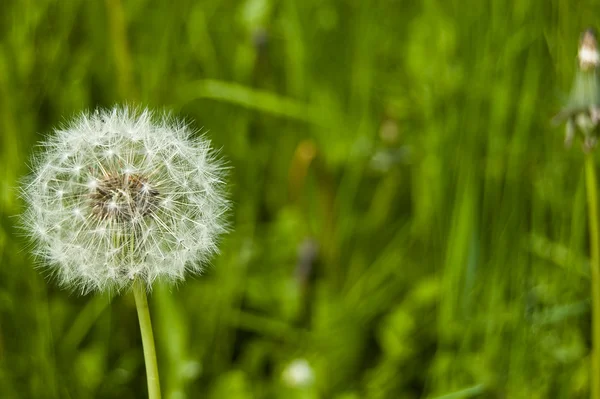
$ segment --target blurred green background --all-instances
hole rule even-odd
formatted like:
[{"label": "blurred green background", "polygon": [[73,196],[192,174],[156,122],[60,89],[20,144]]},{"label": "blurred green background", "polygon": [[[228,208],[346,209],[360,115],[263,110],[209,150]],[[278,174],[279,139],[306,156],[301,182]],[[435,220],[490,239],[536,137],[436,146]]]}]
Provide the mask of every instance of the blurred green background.
[{"label": "blurred green background", "polygon": [[61,290],[34,267],[25,239],[16,227],[22,207],[16,188],[37,143],[54,128],[81,110],[123,102],[170,110],[206,133],[230,164],[231,228],[206,273],[175,287],[157,286],[150,299],[165,398],[338,398],[584,398],[588,396],[590,337],[588,250],[582,154],[578,145],[568,151],[563,148],[562,129],[550,127],[549,119],[559,109],[573,78],[580,30],[596,25],[600,1],[306,0],[108,0],[102,1],[2,0],[0,9],[0,398],[143,398],[147,394],[142,349],[132,295],[83,297]]}]

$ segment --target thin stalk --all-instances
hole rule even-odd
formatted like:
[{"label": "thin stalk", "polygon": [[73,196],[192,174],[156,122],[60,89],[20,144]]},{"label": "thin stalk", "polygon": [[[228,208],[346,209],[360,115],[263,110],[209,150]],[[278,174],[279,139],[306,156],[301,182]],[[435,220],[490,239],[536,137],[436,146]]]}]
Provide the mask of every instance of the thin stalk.
[{"label": "thin stalk", "polygon": [[587,153],[585,163],[586,187],[588,206],[588,219],[590,240],[591,262],[590,266],[592,301],[592,338],[591,371],[590,375],[591,395],[591,399],[600,399],[600,242],[598,216],[598,199],[597,182],[594,157],[592,153]]},{"label": "thin stalk", "polygon": [[160,399],[161,397],[159,377],[157,363],[156,353],[149,309],[147,299],[145,286],[140,280],[136,280],[133,285],[133,290],[140,326],[146,370],[149,399]]}]

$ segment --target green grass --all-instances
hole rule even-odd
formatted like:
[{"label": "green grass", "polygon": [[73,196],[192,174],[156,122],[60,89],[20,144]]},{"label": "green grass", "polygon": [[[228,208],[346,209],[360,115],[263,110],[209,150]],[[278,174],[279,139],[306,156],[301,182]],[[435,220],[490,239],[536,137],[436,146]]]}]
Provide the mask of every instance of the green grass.
[{"label": "green grass", "polygon": [[[548,124],[568,91],[574,73],[578,35],[585,27],[597,25],[598,1],[491,1],[323,1],[319,0],[25,1],[7,0],[0,11],[0,398],[143,398],[147,394],[142,352],[133,295],[81,297],[60,289],[35,268],[26,241],[16,227],[22,206],[16,188],[36,144],[54,127],[81,110],[123,102],[168,109],[201,127],[231,165],[232,229],[204,276],[191,278],[178,287],[156,287],[150,299],[164,398],[183,398],[584,398],[589,396],[590,312],[589,252],[583,155],[577,146],[564,150],[562,132]],[[281,377],[294,359],[306,359],[314,371],[314,382],[303,387],[291,386]]]}]

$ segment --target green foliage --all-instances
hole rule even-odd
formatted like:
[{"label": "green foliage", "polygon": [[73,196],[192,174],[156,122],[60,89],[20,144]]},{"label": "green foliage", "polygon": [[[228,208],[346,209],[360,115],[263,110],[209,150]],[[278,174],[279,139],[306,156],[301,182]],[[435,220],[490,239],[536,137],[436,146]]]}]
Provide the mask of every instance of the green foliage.
[{"label": "green foliage", "polygon": [[[589,281],[583,157],[577,147],[566,152],[561,131],[550,127],[549,119],[557,112],[573,78],[579,31],[594,24],[598,1],[565,1],[459,1],[183,0],[27,1],[3,0],[0,15],[0,398],[144,398],[146,389],[142,350],[132,295],[80,297],[61,290],[38,273],[17,225],[22,206],[16,188],[36,143],[55,126],[82,109],[125,102],[169,109],[203,129],[231,164],[232,229],[206,274],[176,287],[157,286],[150,297],[164,396],[169,399],[208,397],[215,398],[579,398],[588,397],[589,334]],[[294,374],[293,364],[309,364],[312,380]]]}]

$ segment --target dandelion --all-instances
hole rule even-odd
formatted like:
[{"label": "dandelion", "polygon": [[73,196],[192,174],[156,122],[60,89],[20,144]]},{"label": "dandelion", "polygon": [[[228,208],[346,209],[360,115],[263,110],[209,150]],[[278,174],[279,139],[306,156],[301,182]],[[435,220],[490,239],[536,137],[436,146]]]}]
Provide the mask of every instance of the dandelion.
[{"label": "dandelion", "polygon": [[[24,229],[33,237],[35,253],[61,285],[86,293],[91,291],[120,290],[133,287],[144,340],[144,353],[151,342],[153,352],[153,341],[145,291],[157,280],[172,282],[183,280],[188,272],[199,273],[207,259],[217,251],[217,239],[224,230],[223,215],[227,208],[223,193],[223,169],[206,140],[196,137],[187,125],[166,115],[157,118],[151,111],[116,107],[110,110],[97,110],[91,114],[83,113],[59,130],[42,145],[43,151],[33,159],[33,173],[25,182],[22,192],[27,208],[23,218]],[[149,391],[155,390],[155,397],[159,397],[158,374],[151,376],[147,359]],[[150,387],[151,379],[155,379],[156,387]],[[149,331],[150,337],[144,337],[145,331]]]},{"label": "dandelion", "polygon": [[578,67],[568,103],[553,119],[554,124],[566,122],[565,145],[570,146],[575,136],[577,128],[583,134],[585,151],[589,151],[595,147],[597,140],[597,127],[600,121],[600,78],[598,74],[600,63],[600,55],[596,35],[593,29],[588,29],[582,33],[578,53]]},{"label": "dandelion", "polygon": [[192,132],[184,123],[163,118],[156,122],[151,112],[117,108],[81,115],[43,144],[44,151],[33,160],[33,173],[23,189],[26,204],[25,227],[36,243],[36,254],[46,260],[48,266],[62,285],[77,288],[83,292],[125,288],[140,279],[149,288],[156,279],[171,281],[182,280],[187,272],[201,272],[204,261],[217,250],[217,238],[224,230],[222,219],[227,204],[222,195],[222,168],[205,140],[192,138]]},{"label": "dandelion", "polygon": [[598,137],[598,127],[600,123],[600,78],[598,74],[600,66],[600,54],[595,33],[592,29],[586,29],[581,36],[578,53],[578,59],[579,63],[568,104],[554,119],[554,123],[566,121],[566,133],[565,144],[570,145],[574,138],[577,130],[583,134],[583,147],[585,154],[585,175],[588,212],[588,219],[590,246],[591,292],[591,301],[592,347],[590,367],[590,384],[591,398],[600,399],[600,380],[596,377],[600,375],[600,232],[596,167],[594,155],[591,151],[596,145]]}]

